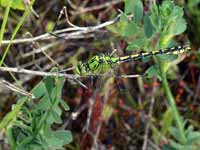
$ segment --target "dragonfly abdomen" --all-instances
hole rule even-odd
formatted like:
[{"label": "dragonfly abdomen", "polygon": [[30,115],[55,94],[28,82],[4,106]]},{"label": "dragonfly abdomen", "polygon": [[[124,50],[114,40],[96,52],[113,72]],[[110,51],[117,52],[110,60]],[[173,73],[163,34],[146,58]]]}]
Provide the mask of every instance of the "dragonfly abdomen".
[{"label": "dragonfly abdomen", "polygon": [[127,56],[120,57],[120,59],[118,59],[122,62],[125,62],[135,60],[140,60],[144,58],[149,57],[160,55],[169,54],[176,54],[183,53],[187,50],[188,50],[192,49],[189,47],[191,46],[185,45],[181,46],[177,46],[169,48],[163,49],[161,49],[157,51],[145,52],[141,53],[143,52],[140,53]]},{"label": "dragonfly abdomen", "polygon": [[110,69],[115,67],[118,63],[123,62],[131,61],[134,60],[138,60],[148,57],[160,55],[169,54],[176,54],[183,53],[187,50],[188,50],[192,49],[187,45],[182,45],[184,46],[177,46],[169,48],[163,49],[157,50],[159,51],[154,51],[141,53],[125,56],[121,57],[117,57],[106,55],[103,54],[94,56],[87,61],[85,62],[79,62],[76,68],[75,67],[75,72],[80,75],[86,75],[93,74],[91,75],[97,74],[104,73]]}]

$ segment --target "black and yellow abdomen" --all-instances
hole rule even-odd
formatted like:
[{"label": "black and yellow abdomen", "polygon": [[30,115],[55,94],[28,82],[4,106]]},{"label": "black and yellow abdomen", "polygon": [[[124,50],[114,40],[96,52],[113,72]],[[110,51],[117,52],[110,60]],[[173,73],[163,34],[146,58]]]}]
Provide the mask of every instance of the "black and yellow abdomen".
[{"label": "black and yellow abdomen", "polygon": [[148,57],[160,55],[171,54],[175,54],[175,55],[183,53],[186,51],[191,49],[190,46],[186,45],[182,45],[184,46],[177,46],[169,48],[163,49],[162,49],[155,51],[140,53],[129,55],[127,56],[117,57],[101,54],[103,55],[98,55],[94,56],[87,61],[85,62],[79,62],[75,69],[75,73],[81,75],[93,75],[97,74],[104,73],[110,69],[113,68],[119,63],[135,60],[144,59],[142,58]]}]

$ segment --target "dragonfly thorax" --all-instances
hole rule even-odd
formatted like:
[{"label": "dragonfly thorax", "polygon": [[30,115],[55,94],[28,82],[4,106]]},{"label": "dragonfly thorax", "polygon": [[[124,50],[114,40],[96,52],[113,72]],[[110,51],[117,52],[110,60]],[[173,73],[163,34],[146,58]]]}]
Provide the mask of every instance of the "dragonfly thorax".
[{"label": "dragonfly thorax", "polygon": [[119,63],[119,58],[117,57],[115,57],[107,55],[102,54],[102,55],[97,56],[99,55],[94,56],[87,61],[86,62],[82,62],[80,61],[75,69],[76,73],[80,75],[89,75],[89,74],[93,75],[97,74],[104,73],[111,68],[114,68],[116,65],[118,61]]}]

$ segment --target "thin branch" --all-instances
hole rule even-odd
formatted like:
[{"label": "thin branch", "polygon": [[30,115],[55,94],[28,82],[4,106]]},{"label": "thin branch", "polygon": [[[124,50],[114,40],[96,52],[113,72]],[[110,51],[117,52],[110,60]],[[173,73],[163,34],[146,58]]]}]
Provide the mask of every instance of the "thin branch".
[{"label": "thin branch", "polygon": [[124,78],[134,78],[141,77],[141,75],[116,75],[108,74],[110,75],[102,74],[90,74],[82,76],[75,74],[69,74],[57,72],[47,72],[31,70],[20,68],[4,67],[0,67],[0,71],[5,72],[13,72],[17,73],[28,74],[38,76],[46,76],[61,77],[65,77],[65,78],[77,80],[78,78],[93,77],[103,77],[107,76],[107,77]]},{"label": "thin branch", "polygon": [[39,76],[48,76],[59,77],[63,77],[71,79],[75,79],[81,76],[78,75],[68,74],[53,72],[48,72],[36,71],[30,70],[19,68],[4,67],[0,67],[0,71],[7,72],[13,72],[18,73],[29,74]]},{"label": "thin branch", "polygon": [[0,82],[0,86],[5,87],[13,91],[21,94],[32,98],[35,98],[33,94],[26,91],[12,84],[5,80],[1,79]]},{"label": "thin branch", "polygon": [[[98,31],[98,30],[115,23],[119,20],[120,15],[117,16],[117,17],[111,20],[105,22],[101,24],[95,26],[81,27],[76,28],[78,27],[67,28],[59,30],[52,32],[52,34],[62,34],[58,36],[64,36],[66,40],[73,39],[77,39],[84,38],[86,35],[96,31]],[[50,33],[46,33],[32,38],[16,39],[12,41],[12,44],[27,43],[38,41],[40,41],[54,39],[57,37],[51,35]],[[3,40],[2,43],[2,45],[6,45],[10,43],[10,40]],[[66,32],[70,32],[71,33],[66,33]]]},{"label": "thin branch", "polygon": [[[154,94],[156,90],[156,86],[153,86],[151,100],[149,111],[146,125],[145,130],[144,140],[142,148],[142,150],[147,150],[148,137],[150,125],[151,123],[151,118],[153,110],[153,108],[155,101],[155,96],[154,95],[156,94]],[[153,82],[156,82],[156,80],[155,78]]]}]

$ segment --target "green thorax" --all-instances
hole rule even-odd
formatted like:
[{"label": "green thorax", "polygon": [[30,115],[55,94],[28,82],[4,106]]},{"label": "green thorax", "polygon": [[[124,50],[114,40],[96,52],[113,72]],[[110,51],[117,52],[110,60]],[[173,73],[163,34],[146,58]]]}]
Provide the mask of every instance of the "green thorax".
[{"label": "green thorax", "polygon": [[105,73],[105,72],[111,68],[114,68],[117,64],[119,61],[119,57],[115,57],[102,54],[103,55],[96,56],[98,55],[94,56],[87,61],[85,62],[79,62],[76,68],[75,69],[76,73],[80,75],[84,75]]}]

